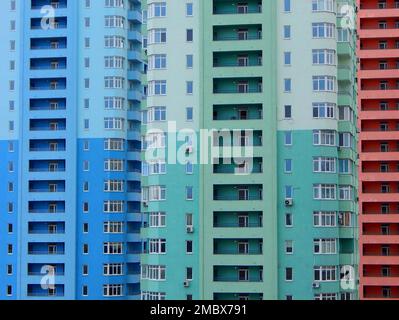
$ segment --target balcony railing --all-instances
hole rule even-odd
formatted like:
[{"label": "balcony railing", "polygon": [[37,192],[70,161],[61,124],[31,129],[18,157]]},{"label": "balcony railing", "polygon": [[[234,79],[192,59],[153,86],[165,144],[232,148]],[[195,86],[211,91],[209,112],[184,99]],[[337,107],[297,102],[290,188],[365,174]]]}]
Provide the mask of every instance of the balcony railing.
[{"label": "balcony railing", "polygon": [[219,62],[215,61],[213,65],[215,66],[213,67],[247,67],[258,66],[262,66],[262,62],[258,61],[249,61],[244,63],[240,62],[231,62],[223,61]]},{"label": "balcony railing", "polygon": [[235,88],[231,89],[225,88],[223,89],[215,89],[214,88],[213,93],[218,94],[237,94],[256,93],[261,93],[263,89],[259,88],[255,88],[241,89]]},{"label": "balcony railing", "polygon": [[247,7],[231,8],[225,7],[217,8],[218,7],[214,8],[213,13],[214,15],[223,14],[251,14],[262,13],[262,7]]},{"label": "balcony railing", "polygon": [[246,251],[240,251],[236,249],[225,249],[221,250],[215,250],[214,253],[216,255],[260,255],[262,254],[262,250],[258,249],[250,249]]},{"label": "balcony railing", "polygon": [[258,223],[251,223],[245,224],[235,223],[231,222],[233,223],[215,223],[214,226],[216,228],[238,228],[242,229],[247,228],[261,228],[262,226],[262,224]]},{"label": "balcony railing", "polygon": [[213,41],[239,41],[254,40],[258,40],[262,39],[262,35],[260,34],[255,34],[241,35],[238,34],[234,35],[214,35]]}]

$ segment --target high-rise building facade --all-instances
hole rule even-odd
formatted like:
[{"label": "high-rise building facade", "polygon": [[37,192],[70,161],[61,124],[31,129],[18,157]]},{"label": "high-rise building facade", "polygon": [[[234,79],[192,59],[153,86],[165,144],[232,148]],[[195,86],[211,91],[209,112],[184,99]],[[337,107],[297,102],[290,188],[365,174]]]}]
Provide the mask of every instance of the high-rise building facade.
[{"label": "high-rise building facade", "polygon": [[[141,259],[141,299],[357,299],[358,274],[357,225],[357,155],[356,106],[355,7],[353,1],[316,0],[311,1],[283,0],[203,0],[174,1],[168,0],[143,2],[144,51],[147,67],[146,99],[142,104],[142,200],[144,252]],[[232,146],[243,152],[238,156],[228,153]]]},{"label": "high-rise building facade", "polygon": [[360,136],[360,216],[361,234],[359,242],[360,258],[360,274],[361,280],[360,299],[399,299],[399,244],[398,240],[399,230],[399,200],[398,196],[399,180],[398,174],[399,168],[399,137],[397,133],[399,126],[399,18],[399,2],[392,0],[360,0],[359,5],[358,20],[359,47],[358,54],[360,62],[359,73],[359,127],[361,131]]},{"label": "high-rise building facade", "polygon": [[140,102],[142,97],[141,84],[141,0],[5,0],[0,3],[0,70],[0,93],[1,99],[0,142],[1,215],[0,222],[0,299],[136,299],[140,298],[139,255],[141,251],[140,229],[141,225],[140,204]]}]

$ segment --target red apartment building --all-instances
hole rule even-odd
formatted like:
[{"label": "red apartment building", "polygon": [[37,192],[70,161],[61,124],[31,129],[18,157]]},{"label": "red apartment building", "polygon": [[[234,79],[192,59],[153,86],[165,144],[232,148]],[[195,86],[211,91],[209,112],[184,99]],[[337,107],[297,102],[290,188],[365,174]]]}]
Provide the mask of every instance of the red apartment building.
[{"label": "red apartment building", "polygon": [[359,70],[358,80],[359,92],[360,161],[359,166],[360,174],[359,192],[360,200],[360,241],[360,299],[399,299],[399,0],[358,0]]}]

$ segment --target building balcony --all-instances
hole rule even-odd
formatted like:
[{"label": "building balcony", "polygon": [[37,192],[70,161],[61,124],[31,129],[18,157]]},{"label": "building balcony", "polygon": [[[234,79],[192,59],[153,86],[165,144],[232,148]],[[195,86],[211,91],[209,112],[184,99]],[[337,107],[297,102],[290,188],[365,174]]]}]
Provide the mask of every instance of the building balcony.
[{"label": "building balcony", "polygon": [[135,23],[141,24],[142,22],[142,14],[137,10],[129,10],[128,13],[128,20]]},{"label": "building balcony", "polygon": [[43,6],[51,6],[55,9],[60,9],[67,8],[67,0],[32,0],[31,3],[31,10],[38,10],[42,9]]},{"label": "building balcony", "polygon": [[361,69],[359,72],[359,78],[362,79],[383,79],[392,78],[394,79],[398,77],[399,69],[394,68],[396,69]]},{"label": "building balcony", "polygon": [[362,193],[360,196],[361,201],[366,202],[381,202],[385,203],[390,202],[399,202],[399,193]]},{"label": "building balcony", "polygon": [[365,254],[359,259],[361,259],[361,263],[364,265],[399,265],[399,255],[381,256],[383,255],[365,255]]},{"label": "building balcony", "polygon": [[362,99],[374,99],[377,97],[382,100],[385,99],[398,99],[399,97],[399,89],[394,88],[385,90],[381,90],[376,88],[377,89],[370,89],[360,90],[359,93],[359,98]]},{"label": "building balcony", "polygon": [[363,276],[361,281],[363,286],[399,286],[399,276],[393,276],[389,277],[381,276]]},{"label": "building balcony", "polygon": [[363,213],[360,217],[360,222],[363,223],[385,223],[383,224],[390,223],[399,223],[399,212],[394,213],[392,212],[387,214],[375,213],[367,213],[363,212]]},{"label": "building balcony", "polygon": [[359,114],[359,119],[362,120],[398,120],[399,118],[399,110],[381,110],[377,109],[379,110],[374,110],[366,111],[362,110]]},{"label": "building balcony", "polygon": [[399,181],[399,172],[363,172],[362,174],[361,172],[362,180],[367,182],[372,181],[372,182],[387,181]]},{"label": "building balcony", "polygon": [[399,130],[390,130],[386,131],[376,130],[362,130],[359,135],[359,139],[362,140],[368,140],[370,141],[375,140],[379,141],[390,140],[399,140]]},{"label": "building balcony", "polygon": [[337,45],[337,54],[340,56],[348,56],[350,57],[354,55],[355,53],[355,51],[351,43],[349,42],[338,42]]},{"label": "building balcony", "polygon": [[359,10],[357,14],[359,19],[372,18],[379,18],[377,19],[384,18],[397,18],[399,15],[399,9],[394,6],[391,6],[388,2],[385,9],[381,9],[377,8],[377,2],[376,4],[376,8],[369,8],[365,9],[361,8],[361,10]]},{"label": "building balcony", "polygon": [[367,234],[363,233],[362,238],[362,242],[365,244],[399,244],[399,234],[395,234],[385,235],[368,232]]},{"label": "building balcony", "polygon": [[392,161],[399,160],[399,152],[395,150],[389,152],[385,152],[377,151],[377,150],[373,152],[366,151],[368,152],[361,152],[360,155],[360,159],[363,161]]},{"label": "building balcony", "polygon": [[381,39],[394,38],[398,38],[399,36],[399,29],[397,28],[393,28],[391,29],[360,29],[358,30],[358,34],[361,39]]},{"label": "building balcony", "polygon": [[363,49],[359,50],[358,57],[361,59],[372,59],[397,58],[399,55],[399,47],[398,49],[394,48],[388,49],[380,49],[376,48],[374,49]]},{"label": "building balcony", "polygon": [[241,15],[261,13],[262,11],[262,7],[261,2],[252,0],[244,2],[245,4],[237,0],[213,0],[213,15]]},{"label": "building balcony", "polygon": [[339,67],[338,70],[338,81],[348,82],[352,83],[354,80],[354,78],[353,69],[349,67]]}]

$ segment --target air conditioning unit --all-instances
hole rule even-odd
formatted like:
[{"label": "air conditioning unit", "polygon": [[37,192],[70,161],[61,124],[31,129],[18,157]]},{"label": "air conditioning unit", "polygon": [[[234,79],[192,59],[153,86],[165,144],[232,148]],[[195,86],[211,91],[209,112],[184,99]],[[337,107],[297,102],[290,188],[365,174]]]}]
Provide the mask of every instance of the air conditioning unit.
[{"label": "air conditioning unit", "polygon": [[285,202],[285,206],[293,206],[293,199],[291,198],[286,198],[284,204]]},{"label": "air conditioning unit", "polygon": [[320,287],[320,283],[318,282],[313,282],[312,284],[312,288],[315,289],[321,288]]},{"label": "air conditioning unit", "polygon": [[189,233],[193,233],[194,231],[194,227],[192,226],[187,226],[186,230],[188,234]]},{"label": "air conditioning unit", "polygon": [[189,280],[185,280],[183,284],[185,286],[183,287],[187,287],[186,288],[190,286],[190,281]]},{"label": "air conditioning unit", "polygon": [[144,207],[148,207],[148,202],[146,201],[144,201],[143,204]]}]

